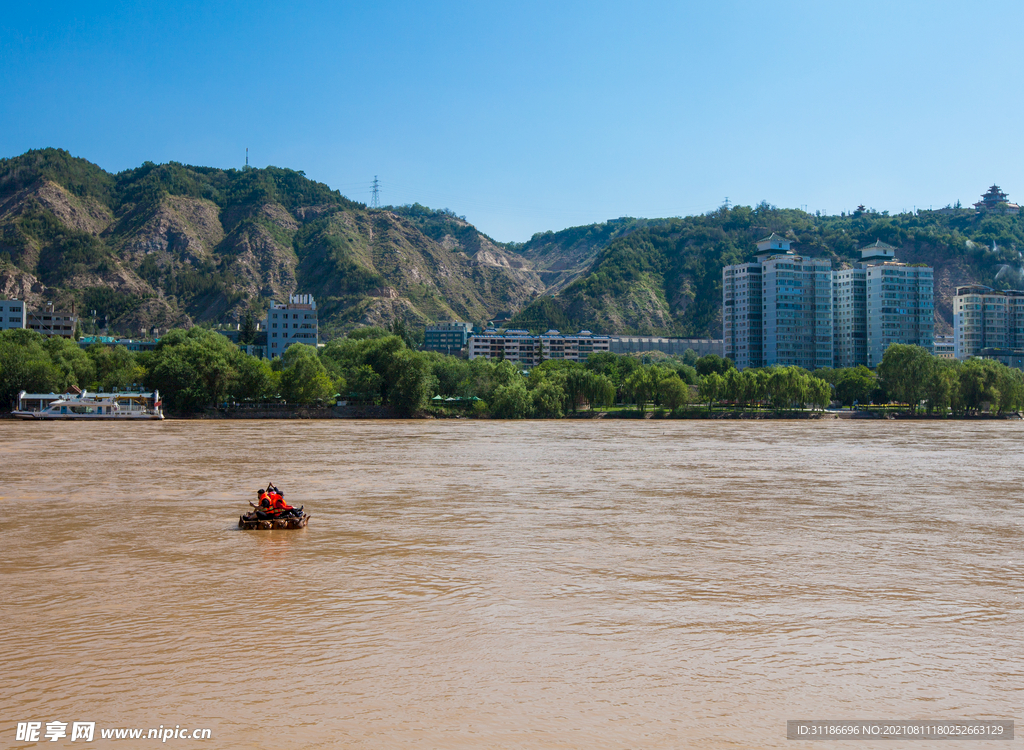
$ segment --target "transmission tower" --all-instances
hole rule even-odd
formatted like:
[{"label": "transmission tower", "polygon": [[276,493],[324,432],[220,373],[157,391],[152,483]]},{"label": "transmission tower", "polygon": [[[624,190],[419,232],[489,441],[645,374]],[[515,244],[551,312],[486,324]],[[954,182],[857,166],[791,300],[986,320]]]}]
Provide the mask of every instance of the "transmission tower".
[{"label": "transmission tower", "polygon": [[372,185],[371,208],[375,209],[379,209],[379,181],[376,175],[375,176]]}]

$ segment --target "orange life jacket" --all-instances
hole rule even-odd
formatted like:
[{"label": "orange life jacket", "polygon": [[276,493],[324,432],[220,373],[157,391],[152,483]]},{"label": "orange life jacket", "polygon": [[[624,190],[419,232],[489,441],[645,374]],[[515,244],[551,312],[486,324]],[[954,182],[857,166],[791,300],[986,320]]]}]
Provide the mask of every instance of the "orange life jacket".
[{"label": "orange life jacket", "polygon": [[277,493],[269,493],[268,495],[271,504],[271,508],[276,511],[291,510],[292,506],[284,502],[283,497]]}]

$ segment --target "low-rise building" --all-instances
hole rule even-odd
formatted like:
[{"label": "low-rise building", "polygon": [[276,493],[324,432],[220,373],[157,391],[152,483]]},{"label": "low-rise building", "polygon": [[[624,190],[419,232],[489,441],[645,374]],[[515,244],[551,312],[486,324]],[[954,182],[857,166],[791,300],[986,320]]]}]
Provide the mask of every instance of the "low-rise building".
[{"label": "low-rise building", "polygon": [[109,336],[92,335],[90,336],[82,336],[78,341],[80,348],[87,349],[95,344],[99,344],[111,347],[124,346],[130,351],[140,352],[143,351],[154,351],[160,339],[146,340],[139,340],[128,338],[117,338]]},{"label": "low-rise building", "polygon": [[692,350],[699,356],[704,356],[708,354],[723,356],[723,339],[689,339],[669,337],[639,336],[610,336],[610,351],[617,354],[638,353],[654,351],[663,352],[670,355],[682,356],[688,350]]},{"label": "low-rise building", "polygon": [[0,300],[0,330],[5,330],[21,328],[25,328],[27,319],[26,306],[25,302],[20,300]]},{"label": "low-rise building", "polygon": [[610,337],[596,335],[586,330],[573,335],[562,334],[554,329],[540,335],[533,335],[525,330],[513,330],[501,331],[489,329],[482,333],[470,336],[468,341],[469,359],[480,357],[491,359],[505,359],[530,367],[549,359],[563,359],[573,361],[583,361],[593,352],[610,351]]},{"label": "low-rise building", "polygon": [[270,358],[282,356],[290,344],[303,343],[314,347],[318,345],[318,323],[316,305],[313,295],[289,295],[289,300],[287,304],[272,303],[263,324],[267,334],[267,354]]},{"label": "low-rise building", "polygon": [[457,353],[466,347],[469,337],[473,332],[473,324],[457,321],[443,321],[425,326],[423,349],[448,353]]},{"label": "low-rise building", "polygon": [[946,359],[955,359],[955,336],[935,336],[934,343],[934,355],[939,358]]},{"label": "low-rise building", "polygon": [[78,320],[77,316],[74,311],[58,311],[54,309],[53,303],[45,303],[42,310],[27,312],[26,327],[36,331],[47,337],[58,336],[65,338],[73,338]]},{"label": "low-rise building", "polygon": [[1012,368],[1020,370],[1024,370],[1024,349],[1017,349],[988,347],[981,350],[980,357],[984,359],[992,359],[1000,362]]}]

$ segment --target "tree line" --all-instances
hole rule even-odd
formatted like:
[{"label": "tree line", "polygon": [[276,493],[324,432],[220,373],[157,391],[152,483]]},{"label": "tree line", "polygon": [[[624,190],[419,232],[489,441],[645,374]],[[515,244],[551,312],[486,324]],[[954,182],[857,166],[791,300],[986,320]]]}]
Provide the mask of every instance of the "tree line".
[{"label": "tree line", "polygon": [[632,407],[641,413],[652,407],[676,413],[685,409],[778,410],[825,408],[833,402],[848,406],[899,402],[909,411],[962,416],[977,412],[987,405],[996,414],[1020,410],[1024,404],[1023,373],[991,360],[972,359],[962,362],[937,358],[921,347],[894,344],[888,348],[876,373],[865,367],[815,370],[779,366],[738,371],[730,360],[712,354],[699,357],[691,350],[681,357],[655,352],[629,356],[600,351],[581,363],[551,358],[526,371],[516,362],[481,359],[470,360],[418,349],[407,331],[366,327],[318,348],[294,343],[282,357],[269,360],[250,356],[224,336],[206,328],[168,331],[152,351],[140,352],[95,343],[83,351],[74,340],[44,337],[26,328],[0,332],[0,403],[13,404],[19,391],[61,393],[73,386],[90,390],[159,389],[169,414],[192,414],[227,403],[286,403],[332,405],[338,398],[391,407],[400,416],[415,416],[428,408],[435,397],[452,398],[475,414],[503,418],[555,418],[595,408]]}]

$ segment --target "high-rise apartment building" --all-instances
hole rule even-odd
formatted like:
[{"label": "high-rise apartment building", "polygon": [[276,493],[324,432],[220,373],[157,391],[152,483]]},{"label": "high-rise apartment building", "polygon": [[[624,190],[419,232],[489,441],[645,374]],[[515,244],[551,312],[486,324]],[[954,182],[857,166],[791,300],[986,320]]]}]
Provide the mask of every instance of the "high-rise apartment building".
[{"label": "high-rise apartment building", "polygon": [[757,243],[756,261],[724,267],[723,272],[723,348],[725,356],[733,360],[739,368],[779,365],[797,365],[812,370],[833,364],[831,261],[799,255],[792,250],[790,241],[773,234]]},{"label": "high-rise apartment building", "polygon": [[886,262],[895,262],[895,247],[876,241],[873,245],[860,249],[861,259],[851,267],[833,271],[834,345],[834,367],[853,367],[867,363],[867,311],[866,270],[869,265]]},{"label": "high-rise apartment building", "polygon": [[781,365],[796,365],[812,371],[822,367],[831,367],[833,360],[833,335],[831,263],[829,259],[812,258],[792,253],[769,257],[762,262],[762,295],[764,322],[764,366]]},{"label": "high-rise apartment building", "polygon": [[909,266],[896,260],[894,247],[878,242],[861,249],[861,258],[853,267],[832,271],[830,260],[799,255],[790,248],[790,242],[774,234],[758,243],[757,261],[724,267],[723,272],[723,351],[739,368],[794,364],[812,370],[823,367],[877,366],[886,347],[892,343],[916,344],[932,350],[934,328],[933,269],[922,266]]},{"label": "high-rise apartment building", "polygon": [[1024,291],[1014,290],[1001,291],[977,284],[957,287],[953,302],[954,322],[954,348],[956,358],[963,360],[973,356],[981,356],[983,349],[990,348],[1007,349],[1024,348]]},{"label": "high-rise apartment building", "polygon": [[887,261],[866,267],[867,312],[867,366],[874,368],[880,363],[886,349],[892,343],[919,345],[932,353],[934,345],[934,296],[933,269],[929,267],[909,265],[893,261]]},{"label": "high-rise apartment building", "polygon": [[763,350],[763,317],[761,263],[757,261],[724,267],[723,272],[723,355],[733,361],[737,368],[762,367],[764,363]]}]

